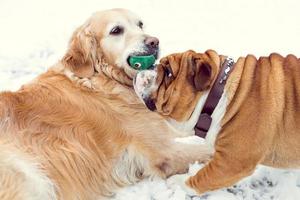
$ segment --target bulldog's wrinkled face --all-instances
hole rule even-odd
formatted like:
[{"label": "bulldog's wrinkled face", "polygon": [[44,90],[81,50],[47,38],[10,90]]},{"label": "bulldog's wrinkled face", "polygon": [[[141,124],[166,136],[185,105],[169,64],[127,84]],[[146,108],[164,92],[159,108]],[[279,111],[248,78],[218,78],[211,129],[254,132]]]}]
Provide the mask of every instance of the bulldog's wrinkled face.
[{"label": "bulldog's wrinkled face", "polygon": [[210,50],[203,54],[195,52],[191,50],[183,53],[172,54],[161,59],[159,64],[155,70],[147,70],[139,72],[134,80],[134,87],[137,94],[149,109],[153,111],[155,110],[161,114],[179,121],[185,121],[190,117],[198,100],[204,92],[210,88],[217,74],[219,62],[219,57],[215,52]]}]

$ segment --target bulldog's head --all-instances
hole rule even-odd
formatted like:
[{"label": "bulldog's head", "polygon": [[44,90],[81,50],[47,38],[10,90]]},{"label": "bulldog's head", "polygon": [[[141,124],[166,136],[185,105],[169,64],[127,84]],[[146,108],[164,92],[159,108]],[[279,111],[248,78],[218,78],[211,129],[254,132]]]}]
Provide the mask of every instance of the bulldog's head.
[{"label": "bulldog's head", "polygon": [[159,64],[155,70],[146,70],[138,73],[134,81],[134,87],[137,94],[149,109],[154,111],[155,110],[161,114],[172,118],[178,121],[183,121],[188,119],[191,115],[198,100],[204,92],[210,89],[219,71],[220,58],[216,52],[212,50],[209,50],[204,53],[197,53],[191,50],[181,53],[172,54],[161,59]]}]

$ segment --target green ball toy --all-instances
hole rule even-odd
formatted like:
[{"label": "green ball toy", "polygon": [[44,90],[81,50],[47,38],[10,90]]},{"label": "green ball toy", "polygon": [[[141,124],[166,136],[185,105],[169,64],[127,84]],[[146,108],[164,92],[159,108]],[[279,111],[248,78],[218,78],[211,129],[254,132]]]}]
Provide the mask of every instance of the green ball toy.
[{"label": "green ball toy", "polygon": [[154,64],[156,59],[155,59],[154,55],[148,55],[146,56],[130,56],[128,61],[129,61],[130,66],[134,69],[137,70],[145,70],[150,68]]}]

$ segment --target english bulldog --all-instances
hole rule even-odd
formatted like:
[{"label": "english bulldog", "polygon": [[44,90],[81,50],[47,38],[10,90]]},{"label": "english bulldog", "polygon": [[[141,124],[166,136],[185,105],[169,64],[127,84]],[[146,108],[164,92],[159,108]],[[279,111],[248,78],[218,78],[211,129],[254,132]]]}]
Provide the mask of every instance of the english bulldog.
[{"label": "english bulldog", "polygon": [[[197,53],[191,50],[183,53],[176,53],[162,58],[156,70],[143,71],[137,74],[134,83],[135,91],[149,109],[157,112],[164,116],[167,121],[180,131],[195,133],[205,138],[205,145],[211,146],[214,150],[214,155],[210,162],[194,176],[190,177],[175,175],[174,180],[180,181],[183,187],[191,192],[199,194],[232,185],[244,177],[249,176],[258,164],[281,168],[299,168],[300,162],[300,60],[292,54],[284,57],[274,52],[267,57],[256,57],[252,55],[238,58],[235,63],[225,56],[219,55],[214,50],[209,50],[204,53]],[[212,108],[210,104],[215,104]],[[200,118],[205,115],[204,119]]]}]

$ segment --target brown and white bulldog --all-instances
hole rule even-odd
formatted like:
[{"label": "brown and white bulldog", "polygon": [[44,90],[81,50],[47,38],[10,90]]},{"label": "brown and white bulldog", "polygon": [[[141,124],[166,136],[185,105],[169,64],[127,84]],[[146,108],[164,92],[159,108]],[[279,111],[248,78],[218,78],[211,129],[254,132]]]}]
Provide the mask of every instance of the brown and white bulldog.
[{"label": "brown and white bulldog", "polygon": [[[199,194],[231,185],[252,173],[258,163],[279,168],[295,168],[300,167],[300,60],[291,54],[286,57],[274,53],[267,57],[262,57],[258,59],[252,55],[240,57],[234,65],[231,73],[227,80],[220,98],[211,116],[212,122],[205,138],[206,144],[214,147],[214,155],[211,161],[194,176],[190,177],[175,175],[174,180],[181,182],[183,187]],[[162,59],[156,70],[139,72],[135,80],[135,89],[138,95],[151,110],[155,110],[165,117],[176,128],[182,131],[188,131],[190,134],[194,133],[194,128],[211,89],[215,83],[226,57],[218,55],[215,51],[209,50],[204,53],[197,53],[193,51],[189,51],[182,53],[172,54]]]}]

